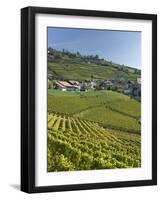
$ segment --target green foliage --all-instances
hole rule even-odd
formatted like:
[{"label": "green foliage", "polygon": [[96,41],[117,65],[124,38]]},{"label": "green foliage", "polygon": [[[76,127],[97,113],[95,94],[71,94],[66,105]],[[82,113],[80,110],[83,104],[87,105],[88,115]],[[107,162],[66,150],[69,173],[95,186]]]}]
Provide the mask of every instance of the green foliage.
[{"label": "green foliage", "polygon": [[[64,115],[58,115],[49,114],[48,117],[48,172],[57,171],[87,170],[96,169],[106,169],[119,168],[140,167],[141,165],[140,135],[132,134],[124,132],[111,130],[102,128],[96,123],[82,120]],[[55,121],[62,121],[62,123],[56,124]],[[65,127],[61,124],[66,124]]]},{"label": "green foliage", "polygon": [[[140,124],[134,119],[126,115],[121,114],[112,110],[107,107],[101,106],[103,107],[98,107],[90,109],[80,113],[81,114],[77,115],[78,118],[78,116],[82,119],[89,120],[100,123],[104,127],[122,130],[132,132],[140,132]],[[93,114],[93,113],[97,113],[98,114]]]},{"label": "green foliage", "polygon": [[48,89],[51,89],[52,87],[52,81],[50,80],[48,80]]},{"label": "green foliage", "polygon": [[140,132],[140,121],[139,123],[140,115],[140,102],[134,100],[127,96],[117,92],[109,91],[102,91],[80,92],[65,92],[54,90],[48,90],[48,111],[52,113],[52,112],[65,115],[72,116],[83,119],[88,120],[102,124],[102,126],[111,128],[121,130],[138,133]]},{"label": "green foliage", "polygon": [[122,65],[112,63],[112,61],[108,61],[99,57],[99,55],[81,55],[79,52],[73,53],[67,50],[63,49],[63,51],[59,51],[55,49],[49,48],[48,49],[48,70],[53,73],[54,77],[60,79],[68,79],[87,80],[92,78],[90,77],[94,77],[97,79],[112,79],[119,76],[119,77],[130,80],[136,80],[138,76],[139,78],[140,76],[140,70],[138,70]]},{"label": "green foliage", "polygon": [[111,105],[110,103],[110,108],[113,110],[121,113],[135,118],[139,118],[140,116],[141,105],[140,102],[137,101],[133,99],[124,99],[124,101],[113,101]]},{"label": "green foliage", "polygon": [[81,63],[73,63],[68,61],[62,62],[62,61],[60,62],[49,62],[48,64],[48,68],[53,74],[53,75],[59,79],[68,79],[83,80],[87,80],[91,79],[91,76],[93,76],[98,79],[104,79],[111,78],[113,77],[116,70],[115,68],[105,66],[101,66],[101,71],[99,66],[95,64]]}]

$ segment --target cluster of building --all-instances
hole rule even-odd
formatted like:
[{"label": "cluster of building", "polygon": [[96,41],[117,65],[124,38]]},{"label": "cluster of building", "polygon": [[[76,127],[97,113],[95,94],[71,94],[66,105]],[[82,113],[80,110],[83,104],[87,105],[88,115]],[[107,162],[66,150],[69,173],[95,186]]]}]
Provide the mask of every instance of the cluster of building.
[{"label": "cluster of building", "polygon": [[53,83],[52,88],[64,91],[81,91],[100,90],[112,90],[116,91],[129,95],[136,97],[141,97],[141,78],[137,78],[137,80],[135,81],[128,80],[128,81],[107,80],[86,80],[81,82],[74,80],[57,80],[53,81]]}]

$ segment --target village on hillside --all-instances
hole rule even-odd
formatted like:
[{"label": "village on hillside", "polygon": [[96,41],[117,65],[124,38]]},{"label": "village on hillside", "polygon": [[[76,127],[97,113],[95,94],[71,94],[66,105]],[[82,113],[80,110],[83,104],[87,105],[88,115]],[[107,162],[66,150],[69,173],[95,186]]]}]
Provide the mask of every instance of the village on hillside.
[{"label": "village on hillside", "polygon": [[[110,90],[122,93],[136,99],[140,101],[141,99],[141,71],[135,68],[131,68],[127,66],[114,63],[112,61],[108,61],[99,57],[99,55],[82,55],[78,52],[74,53],[64,49],[61,51],[52,48],[48,48],[48,60],[49,64],[48,79],[48,88],[57,90],[77,92],[82,91],[87,92],[87,91]],[[58,73],[53,69],[51,63],[56,63],[63,72],[66,66],[66,71],[71,70],[75,70],[74,64],[79,67],[85,66],[91,70],[89,70],[91,74],[83,80],[82,79],[81,76],[85,75],[80,71],[76,72],[81,75],[79,78],[69,78],[69,75],[66,76],[66,78],[61,75],[64,75],[60,73],[57,67]],[[119,73],[114,75],[109,78],[105,79],[106,75],[99,78],[91,73],[92,72],[91,65],[94,71],[96,66],[100,66],[100,71],[102,66],[109,68],[109,74],[111,71],[111,67]],[[132,79],[125,76],[129,75],[130,78],[130,73],[137,76]],[[71,77],[75,77],[72,74]],[[71,68],[68,67],[71,66]]]},{"label": "village on hillside", "polygon": [[80,91],[86,91],[84,92],[90,91],[107,90],[111,90],[126,94],[138,100],[142,99],[141,98],[141,78],[137,78],[137,80],[135,81],[130,80],[126,81],[110,80],[89,80],[81,81],[81,82],[77,80],[55,80],[50,78],[52,77],[48,77],[48,89],[52,89],[64,91],[75,91],[79,92]]}]

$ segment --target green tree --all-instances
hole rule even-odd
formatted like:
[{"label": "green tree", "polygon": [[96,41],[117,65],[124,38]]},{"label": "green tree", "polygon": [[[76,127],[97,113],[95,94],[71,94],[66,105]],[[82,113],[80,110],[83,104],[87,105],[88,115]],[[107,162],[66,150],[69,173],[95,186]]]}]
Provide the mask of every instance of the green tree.
[{"label": "green tree", "polygon": [[48,89],[51,89],[53,87],[52,82],[52,81],[48,79]]}]

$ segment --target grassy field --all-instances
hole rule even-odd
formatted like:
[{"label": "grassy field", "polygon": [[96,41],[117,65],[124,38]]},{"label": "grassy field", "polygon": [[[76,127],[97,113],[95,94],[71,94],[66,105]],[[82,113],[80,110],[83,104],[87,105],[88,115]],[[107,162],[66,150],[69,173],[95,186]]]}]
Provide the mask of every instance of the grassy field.
[{"label": "grassy field", "polygon": [[116,70],[112,68],[108,67],[110,68],[104,67],[102,66],[100,71],[100,66],[98,66],[94,64],[90,65],[91,64],[86,64],[80,63],[82,64],[76,63],[63,62],[59,62],[57,63],[49,63],[48,65],[48,69],[61,77],[65,79],[67,78],[81,80],[89,79],[92,75],[94,75],[99,79],[106,78],[104,77],[108,78],[112,77]]},{"label": "grassy field", "polygon": [[140,126],[138,122],[132,118],[130,117],[119,113],[111,110],[110,109],[103,106],[95,108],[94,108],[84,111],[79,114],[74,115],[82,119],[89,120],[99,123],[104,127],[107,127],[119,130],[121,130],[138,133],[140,132]]},{"label": "grassy field", "polygon": [[140,103],[137,101],[132,99],[128,96],[116,92],[110,91],[102,91],[80,92],[64,92],[56,90],[49,90],[48,95],[48,112],[61,114],[68,115],[79,118],[99,123],[104,126],[118,130],[122,130],[136,133],[140,133],[140,126],[139,122],[140,116]]},{"label": "grassy field", "polygon": [[125,132],[106,129],[100,127],[98,123],[93,122],[86,120],[82,120],[75,117],[70,117],[65,115],[55,114],[48,114],[48,172],[59,171],[85,170],[98,169],[130,168],[139,167],[141,166],[140,139],[140,134],[130,134]]},{"label": "grassy field", "polygon": [[132,168],[141,166],[141,144],[140,125],[138,120],[140,117],[140,103],[123,94],[111,91],[71,92],[64,92],[56,90],[49,90],[48,93],[48,172],[57,171],[87,170],[96,169]]},{"label": "grassy field", "polygon": [[56,77],[58,77],[62,79],[68,79],[82,80],[86,80],[91,79],[91,76],[93,76],[97,79],[117,79],[117,77],[121,77],[125,79],[126,80],[135,80],[141,75],[136,74],[132,68],[127,71],[128,72],[118,70],[118,68],[111,65],[107,66],[102,66],[95,64],[89,64],[81,62],[73,62],[70,60],[64,60],[62,61],[48,62],[48,68],[49,72],[53,74]]}]

